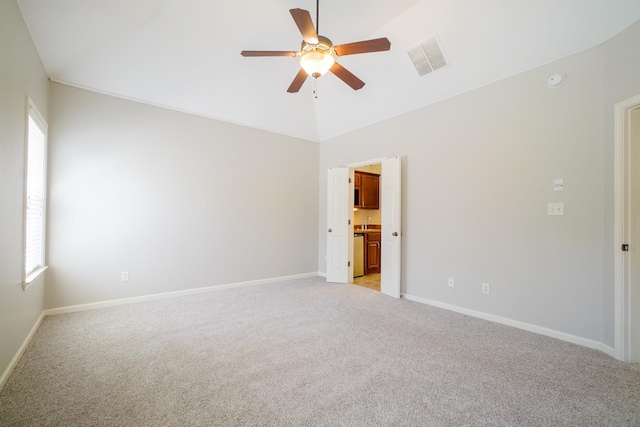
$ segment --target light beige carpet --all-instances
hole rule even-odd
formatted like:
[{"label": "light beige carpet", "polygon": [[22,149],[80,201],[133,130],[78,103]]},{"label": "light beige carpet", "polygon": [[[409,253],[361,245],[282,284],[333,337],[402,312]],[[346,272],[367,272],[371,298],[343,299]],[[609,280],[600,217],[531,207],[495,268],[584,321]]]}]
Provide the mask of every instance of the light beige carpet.
[{"label": "light beige carpet", "polygon": [[640,426],[640,366],[615,361],[603,353],[531,333],[404,300],[395,300],[374,291],[350,285],[326,284],[320,277],[216,292],[56,316],[46,318],[0,396],[0,425],[5,426],[374,426]]}]

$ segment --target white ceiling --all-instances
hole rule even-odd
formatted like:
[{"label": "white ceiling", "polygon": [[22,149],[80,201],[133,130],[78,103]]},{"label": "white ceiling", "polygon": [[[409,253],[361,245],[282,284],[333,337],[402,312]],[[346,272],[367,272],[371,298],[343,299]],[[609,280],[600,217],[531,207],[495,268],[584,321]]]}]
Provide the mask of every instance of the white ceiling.
[{"label": "white ceiling", "polygon": [[[356,92],[330,73],[318,80],[318,100],[312,96],[312,78],[307,79],[299,94],[285,92],[299,68],[295,57],[243,58],[240,50],[299,50],[301,36],[288,10],[295,7],[309,10],[315,21],[315,0],[17,0],[50,79],[71,85],[313,141],[321,141],[487,84],[602,43],[640,18],[640,0],[320,0],[320,33],[339,44],[386,36],[391,42],[391,51],[342,57],[337,60],[367,84]],[[437,34],[451,66],[420,78],[406,51]]]}]

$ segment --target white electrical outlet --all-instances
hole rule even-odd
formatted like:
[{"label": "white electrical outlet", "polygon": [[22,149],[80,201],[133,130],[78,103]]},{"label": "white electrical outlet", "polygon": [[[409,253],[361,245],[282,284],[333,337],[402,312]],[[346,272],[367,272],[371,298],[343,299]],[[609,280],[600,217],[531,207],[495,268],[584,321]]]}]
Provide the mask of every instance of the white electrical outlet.
[{"label": "white electrical outlet", "polygon": [[448,286],[450,287],[454,287],[454,278],[449,277],[448,280]]},{"label": "white electrical outlet", "polygon": [[560,202],[558,203],[548,203],[548,215],[556,215],[560,216],[564,215],[564,203]]},{"label": "white electrical outlet", "polygon": [[129,281],[129,272],[122,272],[121,275],[121,281],[124,282]]},{"label": "white electrical outlet", "polygon": [[485,294],[490,294],[490,284],[488,283],[482,283],[482,293]]}]

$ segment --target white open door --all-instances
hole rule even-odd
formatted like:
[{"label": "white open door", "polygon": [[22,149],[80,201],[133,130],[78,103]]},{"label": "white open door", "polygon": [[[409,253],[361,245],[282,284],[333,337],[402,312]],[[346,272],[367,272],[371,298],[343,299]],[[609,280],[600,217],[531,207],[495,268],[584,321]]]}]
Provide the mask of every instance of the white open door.
[{"label": "white open door", "polygon": [[401,294],[401,199],[401,160],[399,156],[383,160],[382,165],[382,212],[381,217],[382,221],[381,230],[382,237],[381,252],[381,292],[398,299]]},{"label": "white open door", "polygon": [[[349,214],[350,187],[349,178],[349,168],[332,168],[328,170],[327,205],[327,282],[349,283],[349,261],[350,257],[349,240],[350,233]],[[353,200],[350,205],[353,206]]]}]

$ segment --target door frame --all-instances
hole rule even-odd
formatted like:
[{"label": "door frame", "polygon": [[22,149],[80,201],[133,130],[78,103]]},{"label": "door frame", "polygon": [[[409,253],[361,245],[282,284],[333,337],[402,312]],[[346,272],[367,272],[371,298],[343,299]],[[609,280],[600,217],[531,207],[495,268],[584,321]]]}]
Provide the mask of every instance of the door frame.
[{"label": "door frame", "polygon": [[[389,159],[389,157],[378,157],[376,158],[347,164],[348,169],[349,167],[349,172],[352,178],[349,186],[349,190],[353,195],[354,186],[353,177],[353,173],[355,169],[367,166],[378,164],[382,165],[384,161]],[[353,233],[350,233],[349,238],[351,241],[349,247],[351,248],[350,253],[350,257],[353,261]],[[354,226],[354,216],[352,207],[350,205],[349,210],[350,225]],[[381,262],[380,269],[380,289],[382,292],[382,280],[383,268]],[[380,218],[384,218],[384,212],[383,205],[381,202],[380,207]],[[353,271],[349,271],[349,283],[353,283]]]},{"label": "door frame", "polygon": [[[355,169],[376,164],[383,164],[381,163],[389,157],[382,157],[379,158],[351,163],[346,165],[349,169],[351,180],[349,188],[350,194],[354,194],[354,173]],[[354,220],[354,215],[353,206],[349,206],[349,218],[352,229],[349,237],[350,241],[350,258],[352,261],[352,266],[354,263],[354,244],[353,242],[354,238],[353,234]],[[350,270],[349,275],[349,281],[348,283],[352,284],[354,279],[353,276],[353,270]]]},{"label": "door frame", "polygon": [[[629,259],[628,252],[623,252],[621,246],[629,242],[629,186],[630,172],[629,155],[632,142],[628,131],[630,111],[640,108],[640,94],[615,105],[614,138],[614,273],[614,353],[617,360],[630,361],[631,335],[629,320],[631,312],[629,293],[629,273],[631,266]],[[640,307],[635,307],[634,310],[640,310]]]},{"label": "door frame", "polygon": [[[354,179],[354,169],[374,164],[382,164],[384,175],[384,165],[392,160],[397,162],[397,173],[401,174],[401,156],[396,156],[391,158],[387,157],[377,158],[351,163],[344,167],[332,168],[328,168],[328,177],[331,178],[331,169],[341,170],[349,177],[348,184],[346,181],[348,196],[348,202],[342,213],[347,215],[342,217],[341,225],[346,226],[348,235],[346,240],[348,257],[348,263],[345,278],[342,272],[340,280],[332,279],[337,283],[353,283],[354,251],[353,252],[354,240],[354,216],[353,205]],[[394,282],[397,287],[397,293],[394,287],[394,292],[382,292],[395,298],[402,298],[401,287],[401,276],[400,272],[402,263],[401,256],[401,240],[399,240],[397,251],[397,256],[393,258],[397,263],[397,275],[391,275],[396,278]],[[332,186],[329,179],[327,181],[327,224],[329,227],[328,232],[331,232],[335,216],[331,216],[331,199],[330,194]],[[398,228],[401,227],[401,200],[402,196],[401,185],[401,177],[397,176],[398,196],[401,199],[392,205],[398,208],[396,214]],[[329,245],[331,245],[327,237],[327,281],[330,281],[329,272],[329,268],[331,264],[329,257],[330,253]],[[394,233],[398,240],[402,234],[401,229]],[[382,286],[382,279],[383,267],[381,264],[381,292],[383,291]]]}]

